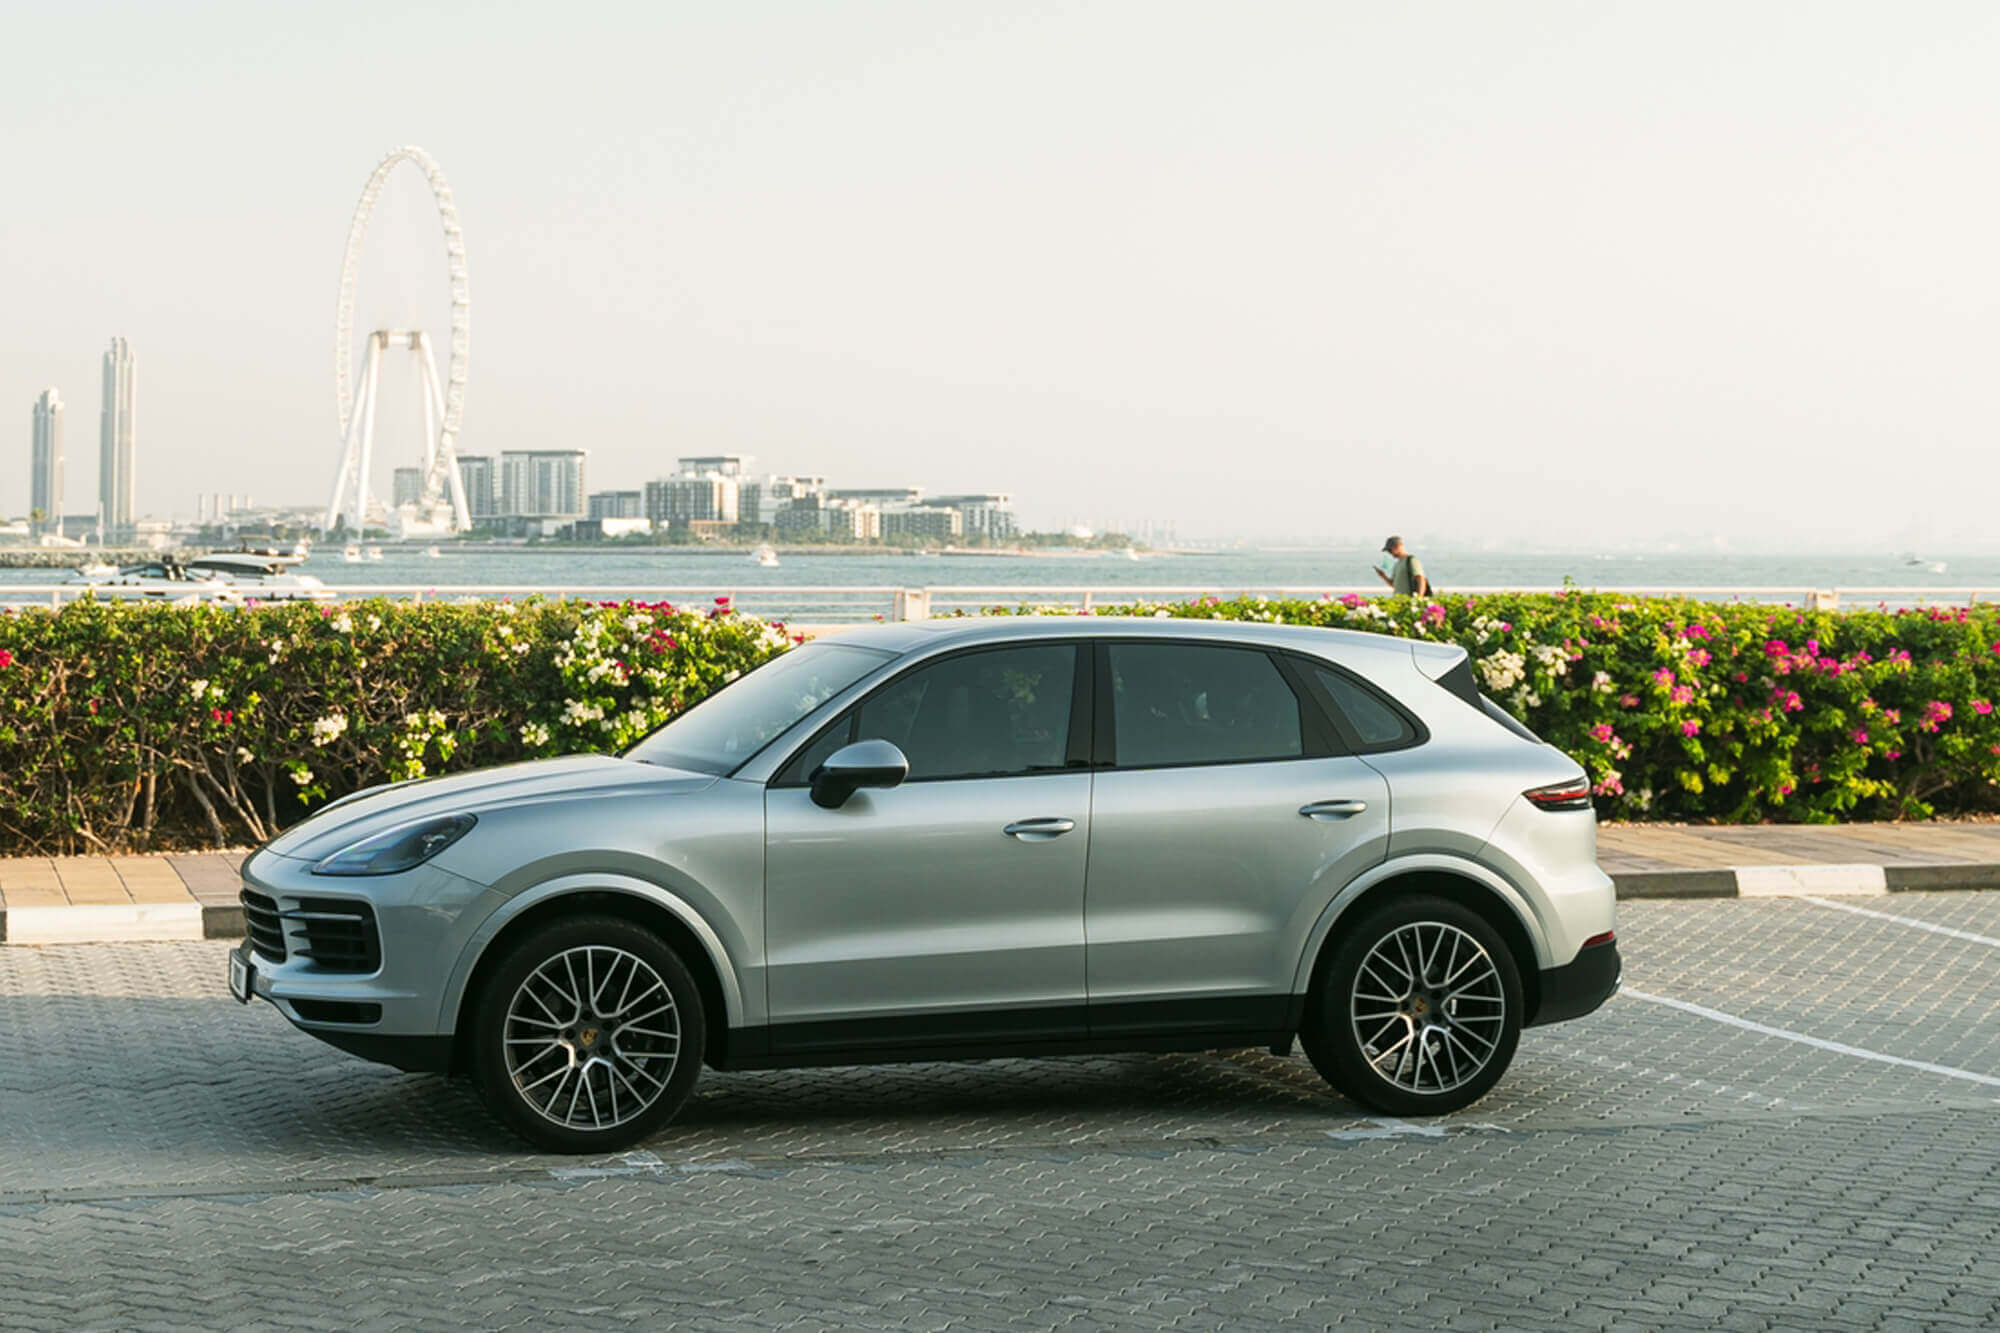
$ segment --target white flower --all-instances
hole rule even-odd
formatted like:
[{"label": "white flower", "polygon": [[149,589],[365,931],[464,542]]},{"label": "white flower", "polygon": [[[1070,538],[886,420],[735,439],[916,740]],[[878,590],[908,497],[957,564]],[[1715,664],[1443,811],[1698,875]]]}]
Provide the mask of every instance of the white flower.
[{"label": "white flower", "polygon": [[371,613],[368,617],[368,625],[371,631],[380,629],[383,623],[378,615]]},{"label": "white flower", "polygon": [[207,679],[197,679],[189,683],[188,695],[190,699],[199,702],[205,698],[209,683]]},{"label": "white flower", "polygon": [[605,716],[602,706],[572,699],[565,702],[562,719],[566,723],[573,726],[601,719]]},{"label": "white flower", "polygon": [[1600,694],[1606,694],[1612,691],[1613,687],[1612,680],[1608,673],[1600,671],[1595,673],[1591,686],[1592,692]]},{"label": "white flower", "polygon": [[539,723],[531,722],[522,725],[519,731],[521,739],[526,746],[539,747],[547,744],[550,738],[550,734],[546,726]]},{"label": "white flower", "polygon": [[330,627],[336,632],[342,634],[348,634],[352,633],[354,626],[351,616],[344,611],[329,621]]},{"label": "white flower", "polygon": [[312,744],[316,747],[323,747],[337,739],[348,730],[348,720],[343,713],[335,712],[315,721],[311,726]]},{"label": "white flower", "polygon": [[741,671],[737,669],[732,669],[726,672],[723,679],[725,683],[735,682],[741,675]]},{"label": "white flower", "polygon": [[235,753],[236,758],[239,763],[247,764],[253,762],[254,756],[251,751],[244,747],[238,746]]},{"label": "white flower", "polygon": [[304,787],[313,781],[313,772],[308,768],[302,767],[291,771],[290,776],[297,786]]},{"label": "white flower", "polygon": [[1478,665],[1489,689],[1498,692],[1510,689],[1522,681],[1525,675],[1525,659],[1522,654],[1501,649],[1479,661]]}]

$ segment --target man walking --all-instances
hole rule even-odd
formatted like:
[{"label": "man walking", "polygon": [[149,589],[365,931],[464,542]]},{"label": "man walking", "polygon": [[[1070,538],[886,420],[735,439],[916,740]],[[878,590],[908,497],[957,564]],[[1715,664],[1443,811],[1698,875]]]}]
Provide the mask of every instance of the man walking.
[{"label": "man walking", "polygon": [[1384,543],[1382,550],[1389,558],[1388,569],[1376,568],[1375,572],[1390,588],[1394,595],[1429,595],[1431,588],[1420,559],[1408,552],[1401,536],[1390,536]]}]

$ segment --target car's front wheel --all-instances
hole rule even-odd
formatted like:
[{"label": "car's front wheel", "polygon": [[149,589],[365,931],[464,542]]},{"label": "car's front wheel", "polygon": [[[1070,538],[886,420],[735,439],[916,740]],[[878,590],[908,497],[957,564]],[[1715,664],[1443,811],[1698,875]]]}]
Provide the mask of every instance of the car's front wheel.
[{"label": "car's front wheel", "polygon": [[636,923],[612,917],[588,916],[557,921],[535,929],[508,949],[484,985],[473,1021],[473,1069],[489,1105],[512,1128],[539,1147],[562,1152],[608,1152],[637,1142],[667,1122],[690,1096],[704,1056],[705,1023],[700,991],[679,957],[660,937]]},{"label": "car's front wheel", "polygon": [[1498,932],[1477,912],[1443,898],[1414,896],[1392,900],[1350,926],[1336,926],[1342,934],[1310,1003],[1303,1043],[1316,1068],[1339,1092],[1372,1109],[1395,1115],[1445,1114],[1471,1104],[1492,1088],[1513,1058],[1521,1027],[1523,999],[1517,964]]}]

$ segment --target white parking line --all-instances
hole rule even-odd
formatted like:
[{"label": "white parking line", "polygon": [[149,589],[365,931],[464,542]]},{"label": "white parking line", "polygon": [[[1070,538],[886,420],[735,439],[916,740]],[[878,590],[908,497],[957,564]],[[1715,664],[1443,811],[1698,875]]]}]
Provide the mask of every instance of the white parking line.
[{"label": "white parking line", "polygon": [[1917,919],[1860,907],[1808,895],[1803,900],[1825,907],[1898,924],[1944,936],[1994,947],[2000,947],[2000,939],[1947,927]]},{"label": "white parking line", "polygon": [[1911,1068],[1939,1075],[1992,1087],[2000,1087],[2000,1078],[1957,1068],[1873,1051],[1763,1024],[1693,1003],[1625,987],[1617,993],[1622,996],[1675,1009],[1762,1035],[1780,1038],[1836,1053],[1876,1062]]}]

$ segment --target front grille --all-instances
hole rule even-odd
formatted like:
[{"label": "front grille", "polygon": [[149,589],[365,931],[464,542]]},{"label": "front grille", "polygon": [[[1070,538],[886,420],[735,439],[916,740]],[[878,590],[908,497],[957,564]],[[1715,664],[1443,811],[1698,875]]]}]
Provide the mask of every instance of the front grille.
[{"label": "front grille", "polygon": [[346,899],[300,898],[296,909],[284,911],[281,917],[303,936],[303,943],[293,951],[297,957],[309,959],[320,968],[331,971],[363,973],[377,971],[381,962],[379,934],[372,908],[367,902]]},{"label": "front grille", "polygon": [[276,902],[267,896],[246,888],[238,895],[244,912],[249,941],[257,952],[274,961],[283,962],[288,957],[283,923]]}]

